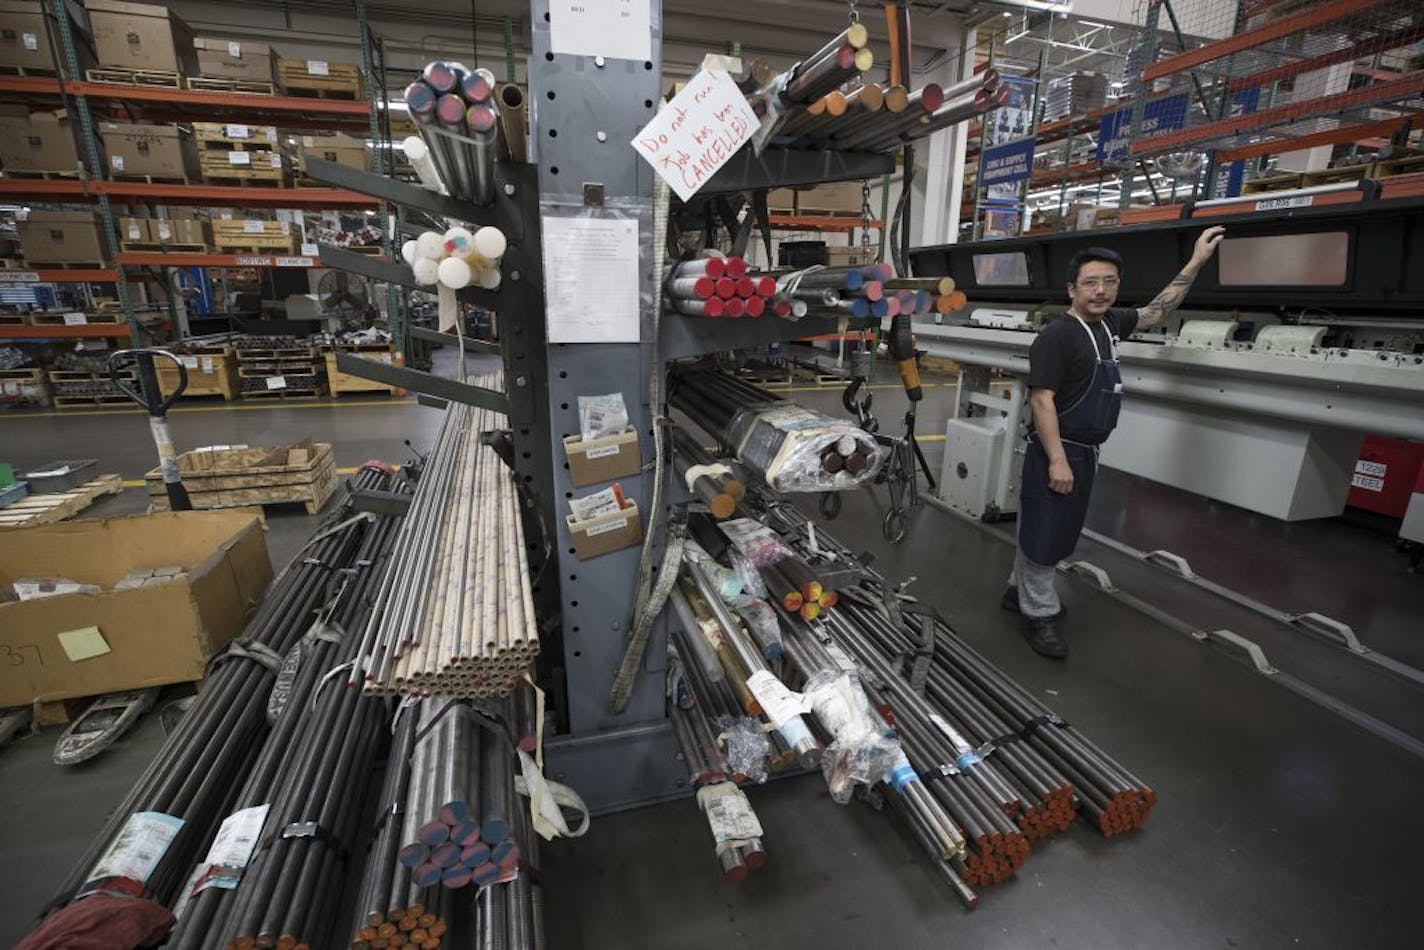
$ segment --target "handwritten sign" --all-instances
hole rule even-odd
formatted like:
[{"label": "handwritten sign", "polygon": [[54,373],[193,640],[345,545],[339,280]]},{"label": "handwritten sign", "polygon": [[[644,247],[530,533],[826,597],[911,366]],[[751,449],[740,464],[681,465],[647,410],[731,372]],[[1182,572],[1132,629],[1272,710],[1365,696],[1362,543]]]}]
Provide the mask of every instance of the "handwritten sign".
[{"label": "handwritten sign", "polygon": [[703,70],[692,78],[683,89],[631,142],[634,148],[685,202],[689,199],[755,134],[759,121],[737,86],[725,72]]}]

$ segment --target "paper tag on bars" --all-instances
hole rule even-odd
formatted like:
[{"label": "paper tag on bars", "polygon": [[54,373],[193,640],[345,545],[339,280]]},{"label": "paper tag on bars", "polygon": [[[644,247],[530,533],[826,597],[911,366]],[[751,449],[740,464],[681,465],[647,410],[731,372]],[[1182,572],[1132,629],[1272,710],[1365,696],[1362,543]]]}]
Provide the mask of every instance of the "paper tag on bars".
[{"label": "paper tag on bars", "polygon": [[632,140],[633,147],[685,202],[689,199],[752,137],[760,122],[734,81],[723,71],[703,70],[693,77],[686,85]]},{"label": "paper tag on bars", "polygon": [[795,718],[810,711],[809,704],[804,696],[789,689],[771,671],[763,669],[753,673],[746,683],[748,689],[756,699],[771,722],[778,727]]},{"label": "paper tag on bars", "polygon": [[161,861],[171,843],[183,826],[184,821],[176,817],[156,812],[139,812],[131,815],[88,875],[89,881],[113,877],[121,877],[145,883]]},{"label": "paper tag on bars", "polygon": [[278,390],[287,388],[287,383],[284,376],[266,377],[265,383],[268,390]]},{"label": "paper tag on bars", "polygon": [[270,803],[239,810],[224,819],[203,863],[204,870],[193,888],[194,895],[212,886],[231,890],[236,887],[253,853],[270,807]]},{"label": "paper tag on bars", "polygon": [[247,139],[250,135],[250,131],[248,126],[244,124],[227,124],[225,128],[226,137],[237,139]]},{"label": "paper tag on bars", "polygon": [[308,74],[315,76],[329,76],[329,71],[328,63],[324,61],[313,60],[309,60],[306,65]]},{"label": "paper tag on bars", "polygon": [[276,154],[270,155],[270,168],[279,169],[282,167],[282,157]]},{"label": "paper tag on bars", "polygon": [[764,833],[759,821],[743,791],[731,782],[722,782],[704,787],[697,792],[698,802],[707,817],[709,825],[717,844],[761,838]]},{"label": "paper tag on bars", "polygon": [[232,58],[241,58],[241,46],[239,42],[229,41],[228,44],[228,55]]},{"label": "paper tag on bars", "polygon": [[65,325],[87,325],[88,322],[86,314],[79,312],[66,312],[63,317]]},{"label": "paper tag on bars", "polygon": [[259,234],[265,232],[265,226],[263,221],[254,219],[244,219],[244,233],[255,233]]},{"label": "paper tag on bars", "polygon": [[251,153],[244,151],[235,151],[228,151],[228,160],[230,165],[235,166],[246,166],[251,164]]}]

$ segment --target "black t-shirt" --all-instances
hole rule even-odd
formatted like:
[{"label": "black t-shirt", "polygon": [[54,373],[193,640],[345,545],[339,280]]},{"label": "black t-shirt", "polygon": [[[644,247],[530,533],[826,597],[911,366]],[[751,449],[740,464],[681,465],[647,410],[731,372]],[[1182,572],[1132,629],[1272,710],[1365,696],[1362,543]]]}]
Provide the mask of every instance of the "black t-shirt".
[{"label": "black t-shirt", "polygon": [[[1051,389],[1055,395],[1055,407],[1060,414],[1075,404],[1087,393],[1095,371],[1098,354],[1077,319],[1066,313],[1049,322],[1038,334],[1030,349],[1030,369],[1027,382],[1029,387]],[[1114,308],[1107,311],[1100,323],[1088,322],[1103,358],[1111,358],[1109,332],[1119,340],[1129,337],[1135,330],[1138,320],[1136,308]]]}]

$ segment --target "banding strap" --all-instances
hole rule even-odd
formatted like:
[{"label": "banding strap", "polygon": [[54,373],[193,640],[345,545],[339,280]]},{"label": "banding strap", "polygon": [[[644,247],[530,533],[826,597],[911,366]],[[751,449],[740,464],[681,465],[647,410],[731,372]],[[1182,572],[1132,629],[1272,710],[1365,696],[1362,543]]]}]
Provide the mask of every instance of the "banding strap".
[{"label": "banding strap", "polygon": [[692,493],[695,482],[702,476],[715,477],[721,475],[732,475],[732,469],[725,464],[718,462],[689,466],[685,473],[685,480],[688,491]]},{"label": "banding strap", "polygon": [[233,640],[208,662],[205,675],[209,675],[220,664],[230,658],[238,658],[251,659],[275,673],[279,671],[283,662],[283,657],[264,644],[252,641]]}]

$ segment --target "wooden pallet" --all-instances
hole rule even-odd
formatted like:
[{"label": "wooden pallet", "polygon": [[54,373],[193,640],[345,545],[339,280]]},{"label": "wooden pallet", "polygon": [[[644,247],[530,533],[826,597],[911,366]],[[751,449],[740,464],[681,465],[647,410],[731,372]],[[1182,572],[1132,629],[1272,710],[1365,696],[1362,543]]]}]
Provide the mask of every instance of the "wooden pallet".
[{"label": "wooden pallet", "polygon": [[48,403],[49,391],[45,372],[41,369],[22,369],[0,370],[0,404],[6,405],[17,404],[43,405]]},{"label": "wooden pallet", "polygon": [[6,169],[0,176],[4,178],[40,180],[71,179],[76,179],[80,176],[78,170],[50,171],[41,171],[14,169]]},{"label": "wooden pallet", "polygon": [[181,76],[176,72],[158,70],[134,69],[119,67],[100,67],[87,70],[86,76],[89,82],[109,84],[138,85],[182,89]]},{"label": "wooden pallet", "polygon": [[[181,398],[220,396],[226,401],[232,401],[238,398],[240,391],[236,370],[236,362],[228,346],[197,346],[190,348],[188,352],[173,354],[181,360],[191,360],[198,365],[187,367],[188,384]],[[161,390],[165,395],[176,388],[180,372],[167,360],[157,362],[158,379]],[[204,366],[210,367],[206,372]]]},{"label": "wooden pallet", "polygon": [[113,173],[111,177],[116,180],[128,181],[152,184],[178,184],[187,185],[195,183],[191,178],[185,175],[175,176],[161,176],[125,173]]},{"label": "wooden pallet", "polygon": [[[66,326],[65,314],[55,313],[30,313],[28,317],[30,326]],[[86,314],[86,323],[93,324],[116,325],[124,322],[124,315],[120,312],[97,312]]]},{"label": "wooden pallet", "polygon": [[314,348],[308,347],[294,347],[292,348],[267,348],[263,349],[251,348],[240,348],[235,351],[239,361],[258,360],[290,360],[302,358],[310,359],[314,357],[316,352]]},{"label": "wooden pallet", "polygon": [[92,409],[96,407],[133,404],[129,396],[115,393],[89,396],[63,395],[57,395],[53,397],[54,407],[58,410]]},{"label": "wooden pallet", "polygon": [[108,474],[67,492],[47,494],[31,495],[0,510],[0,530],[49,524],[68,519],[91,505],[100,497],[111,494],[119,494],[123,489],[122,478],[116,474]]},{"label": "wooden pallet", "polygon": [[[344,393],[383,393],[389,395],[399,395],[399,388],[343,372],[338,368],[336,353],[328,350],[324,357],[328,386],[332,396],[337,397]],[[390,364],[395,364],[395,355],[390,345],[367,345],[337,344],[335,350],[351,353],[375,361]]]},{"label": "wooden pallet", "polygon": [[286,177],[285,172],[273,169],[270,174],[253,175],[255,174],[233,175],[204,173],[202,180],[204,184],[218,185],[232,187],[286,187]]},{"label": "wooden pallet", "polygon": [[1357,181],[1369,176],[1372,166],[1370,162],[1305,173],[1301,177],[1301,187],[1308,187]]},{"label": "wooden pallet", "polygon": [[326,63],[326,75],[313,75],[309,70],[307,61],[279,60],[277,66],[279,87],[286,95],[321,98],[360,99],[363,95],[360,71],[354,63]]},{"label": "wooden pallet", "polygon": [[27,325],[27,317],[23,314],[0,313],[0,326],[22,326]]},{"label": "wooden pallet", "polygon": [[244,390],[241,395],[245,399],[290,400],[317,400],[325,398],[327,394],[321,387],[316,388],[306,388],[266,390]]},{"label": "wooden pallet", "polygon": [[1415,153],[1389,159],[1379,160],[1372,164],[1369,177],[1383,179],[1409,174],[1424,172],[1424,154]]},{"label": "wooden pallet", "polygon": [[[239,123],[193,122],[194,139],[200,149],[223,151],[264,151],[271,153],[280,140],[276,127],[269,125],[243,125]],[[229,134],[229,130],[239,125],[249,134],[245,136],[234,136]],[[223,157],[222,162],[229,161]]]},{"label": "wooden pallet", "polygon": [[[180,475],[195,509],[237,507],[296,502],[304,503],[308,515],[319,512],[338,486],[332,449],[329,443],[310,444],[312,455],[304,464],[268,464],[266,458],[273,450],[260,448],[213,451],[206,450],[184,453],[179,457]],[[169,510],[160,470],[154,468],[144,476],[153,510]]]},{"label": "wooden pallet", "polygon": [[133,242],[125,241],[120,243],[123,251],[158,253],[174,252],[181,253],[205,253],[209,251],[208,245],[199,243],[157,242]]},{"label": "wooden pallet", "polygon": [[1299,189],[1302,175],[1296,173],[1261,177],[1244,183],[1242,190],[1242,194],[1252,194],[1283,190]]},{"label": "wooden pallet", "polygon": [[298,379],[313,378],[319,376],[319,366],[309,358],[304,360],[274,361],[238,361],[238,377],[245,379],[251,378],[262,379],[276,377],[290,377]]},{"label": "wooden pallet", "polygon": [[246,94],[274,95],[274,87],[272,83],[259,81],[201,77],[188,77],[185,81],[188,89],[193,91],[226,92]]},{"label": "wooden pallet", "polygon": [[57,75],[55,69],[48,67],[9,65],[0,64],[0,75],[16,76],[53,77]]}]

